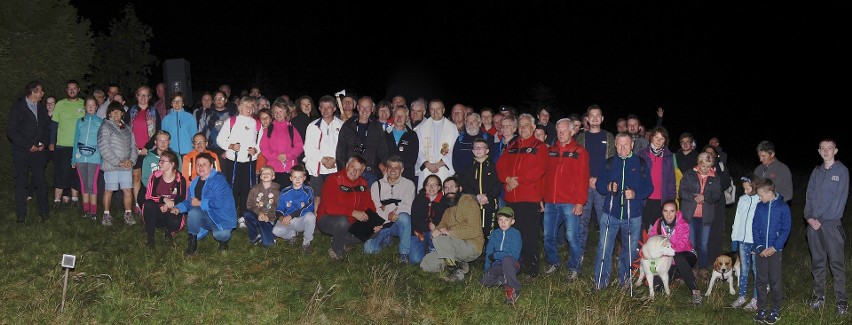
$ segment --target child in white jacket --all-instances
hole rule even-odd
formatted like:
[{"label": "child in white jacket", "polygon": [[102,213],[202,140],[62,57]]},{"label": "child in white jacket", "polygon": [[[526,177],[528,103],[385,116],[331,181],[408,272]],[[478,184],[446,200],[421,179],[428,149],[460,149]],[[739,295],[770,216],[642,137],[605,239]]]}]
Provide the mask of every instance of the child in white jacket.
[{"label": "child in white jacket", "polygon": [[732,303],[732,307],[738,308],[744,305],[746,310],[752,311],[756,310],[757,294],[757,287],[753,288],[753,296],[750,302],[746,304],[746,297],[748,281],[750,270],[756,281],[756,270],[754,267],[754,257],[751,253],[754,243],[751,230],[756,206],[760,201],[753,183],[755,175],[748,175],[741,178],[744,194],[739,198],[731,235],[732,244],[731,245],[732,250],[738,250],[740,262],[739,295],[737,299]]}]

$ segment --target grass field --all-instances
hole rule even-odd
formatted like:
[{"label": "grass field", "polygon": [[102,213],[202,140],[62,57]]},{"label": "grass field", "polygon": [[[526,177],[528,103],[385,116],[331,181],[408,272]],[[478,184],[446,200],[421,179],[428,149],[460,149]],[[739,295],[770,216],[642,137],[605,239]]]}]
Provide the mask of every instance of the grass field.
[{"label": "grass field", "polygon": [[[126,226],[119,220],[110,228],[81,218],[80,213],[68,209],[53,211],[49,222],[41,223],[35,213],[29,216],[25,225],[15,224],[13,204],[7,200],[0,201],[4,218],[0,220],[0,267],[0,324],[161,323],[172,324],[270,324],[274,323],[329,324],[750,324],[753,313],[724,307],[736,298],[727,294],[727,285],[717,287],[712,296],[697,308],[691,304],[691,296],[684,284],[676,287],[669,298],[659,294],[656,301],[647,301],[647,287],[636,288],[634,297],[613,287],[593,293],[591,276],[598,231],[592,228],[580,282],[564,283],[564,273],[540,277],[525,285],[516,306],[504,305],[502,289],[484,287],[477,282],[482,273],[482,260],[472,263],[472,271],[463,283],[444,283],[437,275],[424,273],[418,267],[398,265],[393,249],[367,256],[362,253],[362,246],[354,246],[343,262],[331,262],[326,253],[331,237],[318,233],[314,242],[315,249],[311,255],[302,255],[298,247],[280,243],[269,249],[249,245],[245,229],[235,230],[228,253],[218,253],[215,241],[208,237],[200,241],[198,254],[191,258],[183,257],[187,236],[182,232],[173,245],[164,245],[159,230],[157,246],[154,250],[145,247],[142,225]],[[835,315],[833,294],[827,296],[827,309],[812,312],[806,305],[811,289],[810,258],[806,244],[800,206],[794,206],[794,227],[783,256],[784,306],[781,323],[790,324],[837,324],[852,321]],[[59,265],[63,253],[77,255],[77,266],[70,274],[64,313],[59,312],[64,272]],[[728,224],[733,220],[733,207],[728,209]],[[699,289],[706,290],[706,283],[699,283]]]}]

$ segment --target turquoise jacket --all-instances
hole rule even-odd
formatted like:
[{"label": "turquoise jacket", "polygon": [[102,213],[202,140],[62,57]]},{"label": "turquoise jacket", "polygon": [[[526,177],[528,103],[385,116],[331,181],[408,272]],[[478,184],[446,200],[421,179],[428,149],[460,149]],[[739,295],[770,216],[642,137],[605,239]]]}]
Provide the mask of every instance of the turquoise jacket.
[{"label": "turquoise jacket", "polygon": [[74,138],[73,152],[71,160],[72,167],[77,163],[86,163],[101,164],[102,160],[100,152],[98,148],[98,132],[104,120],[95,115],[87,115],[82,118],[82,120],[77,120]]}]

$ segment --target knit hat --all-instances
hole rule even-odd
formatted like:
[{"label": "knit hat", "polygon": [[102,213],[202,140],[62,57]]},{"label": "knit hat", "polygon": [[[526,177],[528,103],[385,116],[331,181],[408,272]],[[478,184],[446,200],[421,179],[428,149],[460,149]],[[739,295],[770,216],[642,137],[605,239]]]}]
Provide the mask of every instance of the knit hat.
[{"label": "knit hat", "polygon": [[503,216],[514,219],[514,212],[512,208],[508,207],[504,207],[500,209],[499,209],[497,213],[497,217],[502,216]]}]

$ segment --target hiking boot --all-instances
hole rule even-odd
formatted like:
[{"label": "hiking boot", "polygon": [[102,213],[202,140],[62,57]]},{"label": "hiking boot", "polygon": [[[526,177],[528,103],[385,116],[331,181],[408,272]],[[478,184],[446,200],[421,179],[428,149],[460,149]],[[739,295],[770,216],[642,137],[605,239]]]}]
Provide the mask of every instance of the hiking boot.
[{"label": "hiking boot", "polygon": [[409,258],[408,254],[400,254],[399,261],[399,263],[405,265],[409,264]]},{"label": "hiking boot", "polygon": [[261,242],[262,239],[260,234],[258,234],[255,238],[250,240],[250,244],[252,245],[256,245]]},{"label": "hiking boot", "polygon": [[578,279],[578,272],[576,271],[569,271],[567,276],[566,279],[567,282],[572,282]]},{"label": "hiking boot", "polygon": [[554,273],[558,271],[558,266],[552,264],[548,266],[545,271],[545,274],[550,274]]},{"label": "hiking boot", "polygon": [[302,252],[304,255],[308,255],[312,253],[313,249],[311,245],[312,244],[306,244],[301,246],[303,247],[301,248]]},{"label": "hiking boot", "polygon": [[240,217],[239,219],[238,217],[238,222],[239,228],[247,228],[245,221],[246,220],[242,217]]},{"label": "hiking boot", "polygon": [[457,282],[461,282],[464,280],[465,274],[461,268],[450,268],[447,273],[444,277],[444,280],[452,283]]},{"label": "hiking boot", "polygon": [[825,303],[824,298],[825,297],[814,297],[808,304],[811,309],[819,309],[823,308]]},{"label": "hiking boot", "polygon": [[773,309],[766,317],[764,321],[764,323],[769,324],[774,324],[781,319],[780,312],[780,311]]},{"label": "hiking boot", "polygon": [[462,274],[466,274],[469,273],[469,263],[465,262],[458,262]]},{"label": "hiking boot", "polygon": [[331,248],[328,251],[329,257],[330,257],[332,261],[340,261],[342,260],[342,256],[338,254]]},{"label": "hiking boot", "polygon": [[847,314],[848,308],[848,303],[845,301],[839,301],[837,305],[837,313],[839,316],[843,316]]},{"label": "hiking boot", "polygon": [[111,217],[112,216],[108,213],[104,213],[103,215],[102,222],[101,222],[103,226],[111,226],[113,225]]},{"label": "hiking boot", "polygon": [[125,211],[124,216],[124,220],[125,224],[129,226],[137,224],[133,217],[132,213],[129,211]]},{"label": "hiking boot", "polygon": [[229,248],[228,241],[217,241],[218,243],[218,250],[221,252],[227,251]]},{"label": "hiking boot", "polygon": [[746,304],[746,298],[743,296],[739,296],[731,305],[731,307],[735,308],[739,308]]},{"label": "hiking boot", "polygon": [[505,286],[505,294],[506,298],[505,303],[514,306],[519,296],[519,292],[512,287],[510,286]]},{"label": "hiking boot", "polygon": [[766,314],[765,310],[758,310],[753,319],[755,321],[760,323],[765,321],[767,317],[767,312]]},{"label": "hiking boot", "polygon": [[750,303],[746,304],[743,308],[747,311],[753,311],[757,310],[757,300],[756,298],[752,298],[749,302]]}]

